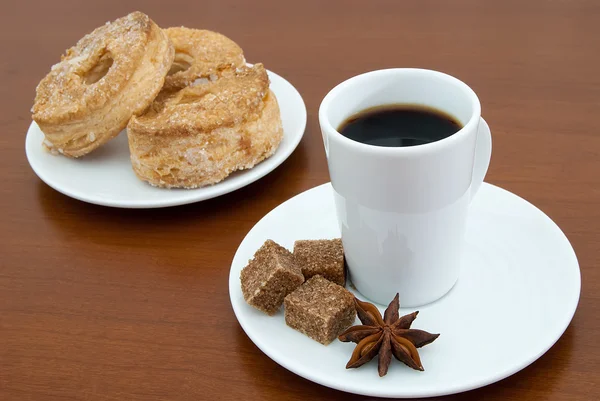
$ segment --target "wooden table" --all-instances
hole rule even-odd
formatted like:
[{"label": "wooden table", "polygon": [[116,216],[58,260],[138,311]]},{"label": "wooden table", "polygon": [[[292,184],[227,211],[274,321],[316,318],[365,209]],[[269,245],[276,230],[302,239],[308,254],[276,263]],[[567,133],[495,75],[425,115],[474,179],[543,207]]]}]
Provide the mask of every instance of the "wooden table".
[{"label": "wooden table", "polygon": [[[245,234],[265,213],[292,196],[329,180],[317,118],[319,101],[337,83],[360,72],[394,66],[415,66],[441,70],[465,80],[481,97],[483,114],[493,129],[494,151],[487,180],[520,195],[542,209],[565,231],[577,253],[582,270],[583,292],[575,319],[555,346],[530,367],[499,383],[447,399],[526,400],[592,400],[600,385],[600,112],[600,2],[591,1],[326,1],[306,0],[294,2],[178,1],[95,2],[22,0],[4,4],[0,19],[0,129],[0,228],[0,400],[134,399],[145,400],[298,400],[363,399],[311,383],[285,370],[260,352],[240,329],[229,302],[228,279],[231,257]],[[309,112],[305,137],[293,155],[280,167],[260,181],[229,195],[192,205],[158,210],[120,210],[89,205],[58,194],[39,180],[29,167],[23,151],[35,86],[67,47],[93,28],[136,9],[146,12],[161,26],[182,25],[219,31],[239,42],[250,62],[260,61],[292,82],[303,95]]]}]

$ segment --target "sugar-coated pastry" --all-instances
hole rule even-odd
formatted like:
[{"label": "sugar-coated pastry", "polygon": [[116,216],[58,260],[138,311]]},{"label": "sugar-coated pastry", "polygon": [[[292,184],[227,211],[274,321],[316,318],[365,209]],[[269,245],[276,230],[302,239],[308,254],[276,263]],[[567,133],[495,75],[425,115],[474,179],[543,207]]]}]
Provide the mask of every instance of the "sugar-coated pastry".
[{"label": "sugar-coated pastry", "polygon": [[170,187],[196,188],[219,182],[235,171],[250,168],[274,153],[282,140],[283,132],[279,109],[276,97],[269,89],[268,74],[261,63],[250,67],[224,70],[215,81],[205,78],[197,79],[193,84],[179,91],[163,91],[144,115],[132,118],[128,126],[128,137],[133,169],[139,178],[159,187]]},{"label": "sugar-coated pastry", "polygon": [[201,30],[182,27],[175,27],[164,30],[175,47],[175,58],[165,83],[165,89],[182,88],[191,84],[200,76],[211,77],[215,79],[221,70],[232,67],[241,67],[245,65],[245,61],[242,49],[234,42],[222,34],[207,30]]},{"label": "sugar-coated pastry", "polygon": [[92,151],[119,134],[126,126],[132,116],[143,112],[152,102],[161,89],[174,57],[174,49],[166,34],[146,15],[140,12],[135,12],[98,28],[84,37],[73,47],[67,50],[61,60],[38,85],[34,105],[32,109],[33,117],[45,135],[44,146],[53,153],[60,153],[70,157],[80,157]]}]

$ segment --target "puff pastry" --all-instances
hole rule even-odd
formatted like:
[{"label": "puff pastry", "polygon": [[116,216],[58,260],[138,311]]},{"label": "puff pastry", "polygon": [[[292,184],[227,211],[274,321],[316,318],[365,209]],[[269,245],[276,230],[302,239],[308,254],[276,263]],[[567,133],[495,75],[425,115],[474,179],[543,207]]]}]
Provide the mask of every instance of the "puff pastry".
[{"label": "puff pastry", "polygon": [[221,34],[207,30],[200,30],[181,27],[167,28],[165,31],[175,48],[175,58],[165,82],[165,89],[179,89],[189,85],[200,76],[211,77],[215,80],[221,70],[231,67],[241,67],[245,65],[245,60],[242,49],[233,41]]},{"label": "puff pastry", "polygon": [[140,12],[135,12],[98,28],[84,37],[64,55],[37,87],[35,101],[32,109],[33,117],[45,135],[44,145],[53,153],[60,153],[70,157],[77,157],[87,154],[119,134],[133,115],[143,112],[152,102],[161,89],[174,57],[174,49],[166,34],[146,15]]},{"label": "puff pastry", "polygon": [[235,171],[250,168],[274,153],[282,140],[283,132],[277,99],[269,89],[269,79],[262,63],[250,67],[224,70],[219,78],[213,81],[205,78],[198,79],[191,85],[179,91],[163,91],[144,115],[132,118],[128,126],[128,137],[133,169],[139,178],[155,186],[172,188],[176,187],[195,188],[217,183]]}]

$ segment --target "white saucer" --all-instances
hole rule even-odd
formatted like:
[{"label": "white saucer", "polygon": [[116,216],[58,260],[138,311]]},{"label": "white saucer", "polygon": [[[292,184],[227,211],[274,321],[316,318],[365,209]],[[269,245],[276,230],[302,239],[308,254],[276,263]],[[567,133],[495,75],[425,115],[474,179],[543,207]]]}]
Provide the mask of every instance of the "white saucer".
[{"label": "white saucer", "polygon": [[[238,248],[232,263],[229,286],[232,305],[239,322],[251,340],[268,356],[287,369],[311,381],[333,388],[353,393],[383,397],[428,397],[456,393],[484,386],[502,379],[526,367],[540,357],[559,339],[573,317],[580,296],[580,273],[577,260],[569,241],[553,221],[537,208],[521,198],[500,188],[484,183],[472,204],[467,231],[467,246],[461,275],[455,287],[442,299],[420,308],[420,314],[412,327],[442,334],[435,342],[419,350],[425,371],[415,371],[393,359],[387,376],[380,378],[377,373],[377,364],[374,360],[358,369],[346,370],[345,366],[354,348],[354,344],[336,341],[325,347],[285,325],[282,309],[272,318],[247,305],[242,296],[239,277],[242,268],[266,239],[270,238],[291,250],[296,239],[332,238],[339,236],[330,183],[319,186],[290,199],[273,210],[255,225]],[[403,308],[402,315],[413,311]]]},{"label": "white saucer", "polygon": [[32,122],[27,134],[26,143],[26,152],[29,163],[36,174],[47,184],[56,190],[68,196],[87,202],[107,206],[127,208],[153,208],[180,205],[209,199],[228,193],[245,186],[261,178],[276,168],[288,158],[300,142],[305,129],[307,116],[305,104],[300,94],[288,81],[276,74],[268,71],[271,87],[277,98],[279,104],[284,131],[284,138],[275,154],[252,169],[236,172],[221,182],[212,186],[192,190],[155,188],[137,178],[132,170],[129,157],[129,150],[125,131],[101,148],[80,159],[69,159],[65,157],[53,156],[42,148],[43,135],[36,123]]}]

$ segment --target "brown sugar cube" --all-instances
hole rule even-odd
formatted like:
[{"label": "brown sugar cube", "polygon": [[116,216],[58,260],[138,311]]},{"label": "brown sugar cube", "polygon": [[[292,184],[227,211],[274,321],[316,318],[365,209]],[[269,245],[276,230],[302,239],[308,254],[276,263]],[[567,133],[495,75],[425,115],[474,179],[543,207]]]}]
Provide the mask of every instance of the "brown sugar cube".
[{"label": "brown sugar cube", "polygon": [[270,315],[275,314],[283,303],[285,296],[301,285],[305,281],[300,268],[296,263],[294,256],[288,250],[271,240],[267,240],[257,251],[246,267],[242,270],[240,275],[242,291],[244,298],[248,304]]},{"label": "brown sugar cube", "polygon": [[316,275],[320,275],[329,280],[344,287],[346,279],[344,260],[344,253],[341,238],[329,240],[301,240],[295,241],[294,248],[294,255],[302,269],[303,275],[307,279]]},{"label": "brown sugar cube", "polygon": [[331,282],[320,276],[316,275],[311,278],[289,295],[285,297],[284,306],[285,321],[287,325],[305,334],[311,338],[325,345],[331,343],[338,335],[355,321],[356,313],[353,295],[341,286]]}]

